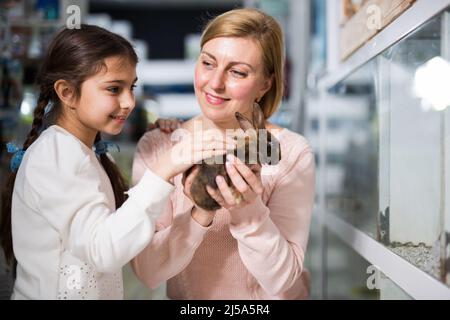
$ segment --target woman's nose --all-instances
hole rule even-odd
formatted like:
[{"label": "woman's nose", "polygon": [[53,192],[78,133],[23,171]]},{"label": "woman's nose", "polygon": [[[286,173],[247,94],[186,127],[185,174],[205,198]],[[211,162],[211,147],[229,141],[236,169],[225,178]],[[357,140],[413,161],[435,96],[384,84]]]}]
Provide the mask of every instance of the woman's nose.
[{"label": "woman's nose", "polygon": [[220,70],[216,70],[210,80],[210,86],[213,90],[218,91],[220,91],[224,89],[225,87],[224,77],[224,73]]}]

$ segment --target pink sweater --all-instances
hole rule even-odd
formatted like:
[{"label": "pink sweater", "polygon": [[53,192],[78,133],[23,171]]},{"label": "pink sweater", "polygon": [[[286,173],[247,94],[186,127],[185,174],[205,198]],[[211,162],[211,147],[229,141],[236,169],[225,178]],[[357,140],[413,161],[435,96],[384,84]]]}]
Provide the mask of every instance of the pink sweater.
[{"label": "pink sweater", "polygon": [[[302,268],[307,245],[315,190],[315,168],[313,152],[303,137],[284,128],[278,136],[281,147],[282,161],[275,167],[263,167],[261,174],[264,191],[262,197],[238,211],[238,217],[230,221],[230,213],[225,209],[219,209],[210,227],[203,227],[191,217],[192,201],[184,195],[180,175],[174,178],[175,189],[172,194],[164,212],[157,222],[155,234],[151,242],[132,262],[133,269],[140,280],[152,289],[167,280],[167,296],[172,299],[299,299],[308,297],[308,290]],[[138,143],[133,166],[133,184],[140,180],[146,167],[152,168],[152,163],[160,153],[171,145],[170,134],[163,133],[159,130],[154,130],[145,134]],[[267,170],[276,169],[271,173]]]}]

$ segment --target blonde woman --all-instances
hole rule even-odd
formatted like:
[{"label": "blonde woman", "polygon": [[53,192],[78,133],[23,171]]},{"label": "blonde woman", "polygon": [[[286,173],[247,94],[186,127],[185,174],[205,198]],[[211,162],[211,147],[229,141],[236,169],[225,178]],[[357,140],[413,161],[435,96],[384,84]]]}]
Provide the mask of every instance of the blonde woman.
[{"label": "blonde woman", "polygon": [[[175,189],[170,196],[171,201],[157,223],[156,232],[151,242],[132,262],[136,275],[150,288],[155,288],[167,280],[167,295],[173,299],[299,299],[308,297],[309,285],[308,276],[302,273],[309,232],[314,196],[315,172],[313,152],[304,138],[296,133],[279,127],[267,121],[265,127],[280,140],[282,159],[274,168],[256,165],[249,168],[236,158],[227,167],[227,172],[236,188],[242,193],[244,199],[240,204],[236,203],[229,187],[222,177],[215,178],[219,188],[213,196],[222,207],[216,211],[206,211],[195,205],[187,188],[192,176],[187,177],[184,187],[181,174],[174,178]],[[182,124],[182,128],[193,134],[197,127],[224,131],[239,127],[235,117],[236,111],[251,117],[253,103],[258,103],[267,119],[278,109],[283,93],[284,46],[282,30],[277,22],[270,16],[255,9],[237,9],[225,13],[210,21],[202,35],[201,48],[195,71],[195,91],[202,114]],[[146,168],[152,168],[161,154],[171,146],[170,135],[155,129],[143,136],[138,145],[133,168],[133,180],[137,182]]]}]

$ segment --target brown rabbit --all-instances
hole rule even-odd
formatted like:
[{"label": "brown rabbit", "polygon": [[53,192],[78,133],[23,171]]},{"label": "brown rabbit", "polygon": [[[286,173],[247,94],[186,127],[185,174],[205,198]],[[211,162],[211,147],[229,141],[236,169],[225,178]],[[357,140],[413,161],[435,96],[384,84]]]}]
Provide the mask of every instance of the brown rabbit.
[{"label": "brown rabbit", "polygon": [[[264,114],[256,102],[253,107],[252,121],[247,118],[240,113],[236,111],[235,116],[239,124],[245,135],[237,136],[237,147],[229,153],[232,153],[246,164],[264,164],[275,165],[281,160],[281,152],[279,142],[265,127],[265,121]],[[206,210],[211,211],[217,210],[221,207],[209,194],[206,189],[206,184],[217,190],[218,187],[214,179],[219,175],[223,176],[235,195],[237,204],[242,200],[242,196],[234,187],[226,171],[225,167],[226,155],[216,158],[205,159],[201,164],[196,165],[199,169],[197,174],[194,179],[190,189],[190,193],[196,205]],[[184,179],[195,167],[195,166],[185,173]]]}]

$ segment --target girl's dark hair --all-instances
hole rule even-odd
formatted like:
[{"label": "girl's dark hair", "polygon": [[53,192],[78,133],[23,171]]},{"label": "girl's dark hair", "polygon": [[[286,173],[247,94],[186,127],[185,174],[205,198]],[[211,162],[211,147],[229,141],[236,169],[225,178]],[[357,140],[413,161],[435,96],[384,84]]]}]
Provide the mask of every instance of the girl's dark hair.
[{"label": "girl's dark hair", "polygon": [[[39,95],[34,113],[32,125],[23,145],[23,150],[27,149],[39,136],[45,125],[52,124],[57,119],[61,112],[61,103],[54,89],[55,81],[62,79],[68,81],[74,88],[76,97],[80,97],[82,83],[88,78],[94,75],[105,67],[105,58],[116,56],[123,58],[136,65],[139,60],[131,44],[124,38],[99,27],[90,25],[81,25],[81,29],[63,29],[54,38],[49,47],[37,77],[37,84],[39,88]],[[13,265],[14,257],[12,243],[11,220],[11,208],[12,196],[16,173],[12,171],[7,180],[2,195],[1,226],[1,243],[8,263]],[[116,208],[120,207],[126,199],[125,193],[127,186],[119,170],[106,154],[100,155],[100,161],[110,180],[114,191]],[[54,104],[49,112],[45,114],[46,107],[50,103]],[[96,137],[95,142],[99,141],[101,137],[99,132]]]}]

